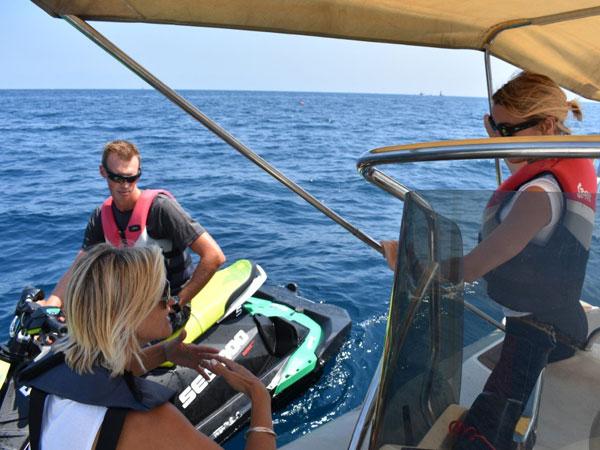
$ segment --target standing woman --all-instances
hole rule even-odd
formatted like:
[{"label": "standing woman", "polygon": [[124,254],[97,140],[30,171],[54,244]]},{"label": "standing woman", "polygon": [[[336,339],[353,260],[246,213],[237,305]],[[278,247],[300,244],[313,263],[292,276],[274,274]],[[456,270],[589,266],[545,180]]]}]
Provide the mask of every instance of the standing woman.
[{"label": "standing woman", "polygon": [[264,385],[245,368],[217,354],[217,350],[203,346],[182,343],[183,337],[154,347],[155,351],[142,353],[142,347],[152,341],[168,337],[172,331],[168,315],[172,301],[168,287],[162,253],[158,247],[116,248],[106,244],[98,244],[76,262],[65,294],[65,312],[69,329],[68,340],[53,354],[28,367],[21,375],[21,383],[31,387],[29,427],[32,450],[75,448],[83,450],[220,449],[219,445],[195,429],[187,419],[168,401],[175,392],[159,384],[137,377],[167,360],[196,369],[206,377],[204,368],[225,379],[231,387],[250,396],[253,405],[246,449],[267,450],[276,448],[271,416],[271,399]]},{"label": "standing woman", "polygon": [[[593,229],[597,186],[593,162],[588,159],[543,159],[511,158],[506,161],[512,174],[495,192],[485,209],[480,243],[463,260],[464,281],[471,282],[483,276],[487,280],[488,295],[503,307],[506,317],[506,330],[500,358],[487,381],[483,392],[475,400],[462,424],[456,424],[452,430],[458,434],[454,449],[509,449],[513,447],[513,433],[518,420],[541,372],[548,363],[569,357],[587,339],[587,321],[579,300],[585,273]],[[578,121],[583,117],[577,101],[569,101],[556,83],[544,75],[522,72],[494,93],[491,115],[484,116],[485,127],[490,137],[562,135],[571,133],[564,123],[570,111]],[[388,264],[394,268],[397,255],[397,242],[387,241],[382,243]]]}]

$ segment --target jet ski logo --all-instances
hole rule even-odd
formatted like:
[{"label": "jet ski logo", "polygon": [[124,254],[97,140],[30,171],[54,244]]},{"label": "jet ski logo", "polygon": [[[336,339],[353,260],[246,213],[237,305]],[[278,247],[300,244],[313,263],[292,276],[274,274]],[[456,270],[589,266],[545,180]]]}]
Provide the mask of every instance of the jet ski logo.
[{"label": "jet ski logo", "polygon": [[591,201],[591,193],[587,191],[583,188],[582,183],[578,183],[577,188],[577,197],[578,199],[582,199],[589,202]]},{"label": "jet ski logo", "polygon": [[[178,397],[179,400],[182,404],[182,408],[187,408],[194,400],[208,385],[215,377],[215,375],[209,371],[207,371],[209,378],[208,382],[200,374],[192,381],[188,387],[184,389]],[[243,330],[239,330],[233,338],[226,344],[224,349],[219,352],[220,355],[230,359],[234,359],[244,347],[249,340],[248,334]]]},{"label": "jet ski logo", "polygon": [[213,440],[217,438],[229,427],[235,424],[236,421],[239,420],[242,415],[240,411],[236,411],[235,415],[231,416],[219,427],[215,430],[211,436]]}]

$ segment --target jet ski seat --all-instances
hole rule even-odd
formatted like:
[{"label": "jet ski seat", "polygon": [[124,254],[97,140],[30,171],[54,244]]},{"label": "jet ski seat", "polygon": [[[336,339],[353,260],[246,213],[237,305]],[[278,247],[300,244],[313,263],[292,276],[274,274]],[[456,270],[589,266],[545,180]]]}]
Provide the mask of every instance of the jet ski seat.
[{"label": "jet ski seat", "polygon": [[[245,301],[260,288],[266,279],[266,274],[260,266],[248,260],[238,260],[229,266],[216,272],[207,284],[190,302],[190,313],[184,328],[178,330],[166,339],[168,341],[174,339],[185,329],[186,333],[184,343],[191,343],[195,341],[210,328],[233,312],[240,308]],[[164,368],[172,367],[174,363],[167,361],[160,365]]]},{"label": "jet ski seat", "polygon": [[238,260],[226,268],[217,272],[200,292],[190,301],[191,311],[190,317],[185,327],[187,334],[184,343],[190,343],[194,341],[215,324],[237,309],[253,294],[260,288],[266,279],[266,274],[258,265],[248,260]]},{"label": "jet ski seat", "polygon": [[282,317],[268,317],[261,314],[255,314],[253,317],[259,332],[270,354],[279,357],[283,357],[291,351],[297,348],[304,339],[309,333],[309,329],[297,323],[288,320]]}]

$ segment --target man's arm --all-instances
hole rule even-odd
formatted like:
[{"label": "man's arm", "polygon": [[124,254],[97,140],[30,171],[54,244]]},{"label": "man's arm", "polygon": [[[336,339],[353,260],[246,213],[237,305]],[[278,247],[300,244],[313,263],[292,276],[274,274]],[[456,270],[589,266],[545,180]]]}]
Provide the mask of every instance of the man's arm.
[{"label": "man's arm", "polygon": [[190,279],[185,285],[179,294],[181,305],[189,303],[195,295],[205,286],[219,268],[226,260],[225,256],[221,249],[214,239],[210,236],[208,232],[204,232],[189,246],[191,250],[198,254],[201,258]]},{"label": "man's arm", "polygon": [[60,279],[51,295],[45,299],[38,302],[41,306],[54,306],[62,308],[63,302],[62,300],[68,283],[71,277],[73,268],[75,264],[84,254],[87,249],[96,244],[104,241],[104,237],[101,225],[100,208],[99,206],[91,214],[85,229],[82,247],[78,253],[74,261],[66,272]]}]

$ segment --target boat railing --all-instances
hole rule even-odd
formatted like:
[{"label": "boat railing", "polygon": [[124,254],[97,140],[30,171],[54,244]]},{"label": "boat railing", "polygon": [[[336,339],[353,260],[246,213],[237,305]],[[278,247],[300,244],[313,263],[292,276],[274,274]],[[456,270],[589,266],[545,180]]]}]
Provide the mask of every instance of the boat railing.
[{"label": "boat railing", "polygon": [[381,165],[442,161],[515,158],[591,158],[595,159],[600,157],[600,135],[582,135],[576,136],[556,136],[508,137],[441,141],[384,147],[371,150],[360,157],[357,163],[358,171],[370,182],[402,200],[411,189],[404,184],[394,179],[376,168]]}]

